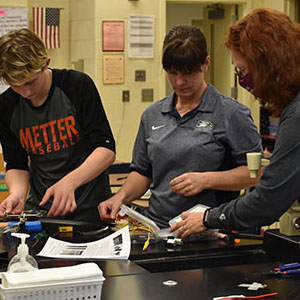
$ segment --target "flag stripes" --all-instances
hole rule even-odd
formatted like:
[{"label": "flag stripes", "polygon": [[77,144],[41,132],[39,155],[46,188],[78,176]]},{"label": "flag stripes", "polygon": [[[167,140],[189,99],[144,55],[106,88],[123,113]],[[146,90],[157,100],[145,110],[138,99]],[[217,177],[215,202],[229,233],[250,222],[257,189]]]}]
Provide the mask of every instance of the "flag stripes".
[{"label": "flag stripes", "polygon": [[60,14],[60,9],[56,8],[33,7],[33,30],[36,34],[40,36],[45,45],[47,49],[51,49],[60,48],[60,26],[59,22]]}]

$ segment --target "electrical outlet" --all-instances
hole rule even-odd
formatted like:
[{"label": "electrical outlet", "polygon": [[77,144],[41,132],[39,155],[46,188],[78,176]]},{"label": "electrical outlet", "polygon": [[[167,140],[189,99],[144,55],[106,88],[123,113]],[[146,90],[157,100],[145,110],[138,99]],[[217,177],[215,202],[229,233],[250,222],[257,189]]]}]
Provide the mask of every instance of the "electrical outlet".
[{"label": "electrical outlet", "polygon": [[122,93],[122,101],[125,102],[129,102],[130,100],[130,91],[128,90],[123,90]]}]

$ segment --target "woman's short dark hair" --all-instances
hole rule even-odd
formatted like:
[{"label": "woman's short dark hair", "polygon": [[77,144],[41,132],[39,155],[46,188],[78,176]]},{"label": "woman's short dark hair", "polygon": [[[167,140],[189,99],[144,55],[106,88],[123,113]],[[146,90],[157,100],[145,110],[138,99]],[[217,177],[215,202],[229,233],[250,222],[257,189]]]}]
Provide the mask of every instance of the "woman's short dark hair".
[{"label": "woman's short dark hair", "polygon": [[163,49],[162,65],[165,71],[170,71],[175,70],[187,74],[201,71],[201,66],[205,63],[207,56],[207,47],[206,40],[203,34],[199,28],[191,26],[176,26],[169,31],[164,40]]}]

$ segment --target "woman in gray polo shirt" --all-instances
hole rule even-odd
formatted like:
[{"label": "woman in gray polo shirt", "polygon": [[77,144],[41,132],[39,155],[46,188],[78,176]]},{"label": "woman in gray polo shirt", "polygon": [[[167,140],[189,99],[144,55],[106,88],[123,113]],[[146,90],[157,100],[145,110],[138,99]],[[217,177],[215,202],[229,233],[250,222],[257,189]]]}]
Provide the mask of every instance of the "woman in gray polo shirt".
[{"label": "woman in gray polo shirt", "polygon": [[256,9],[240,20],[230,28],[226,43],[231,52],[234,64],[240,70],[239,81],[242,86],[267,103],[275,116],[280,116],[279,126],[273,153],[269,165],[265,169],[260,181],[252,192],[211,210],[206,210],[204,214],[200,213],[191,214],[187,213],[182,214],[183,220],[170,229],[174,230],[181,228],[178,235],[185,237],[193,233],[201,232],[210,228],[224,228],[240,230],[274,223],[300,196],[300,132],[299,128],[300,116],[300,24],[291,21],[287,15],[281,12],[270,9]]},{"label": "woman in gray polo shirt", "polygon": [[246,163],[246,152],[262,152],[261,141],[247,107],[228,97],[221,94],[211,85],[204,82],[204,73],[209,70],[210,58],[207,53],[206,40],[202,33],[198,28],[187,26],[179,26],[172,29],[165,38],[164,43],[162,63],[174,92],[165,98],[150,105],[143,113],[133,152],[133,157],[131,165],[131,172],[126,182],[116,195],[99,205],[99,211],[103,219],[114,219],[121,205],[138,198],[150,187],[151,195],[149,206],[145,211],[145,215],[151,219],[161,228],[168,227],[168,221],[182,212],[200,203],[213,207],[236,197],[240,189],[255,185],[259,179],[250,179]]}]

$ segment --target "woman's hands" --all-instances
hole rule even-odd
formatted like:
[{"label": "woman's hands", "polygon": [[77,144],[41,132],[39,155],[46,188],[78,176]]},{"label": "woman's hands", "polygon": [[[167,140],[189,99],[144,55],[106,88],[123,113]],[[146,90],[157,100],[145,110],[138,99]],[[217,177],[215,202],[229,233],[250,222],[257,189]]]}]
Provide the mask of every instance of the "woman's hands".
[{"label": "woman's hands", "polygon": [[201,192],[205,189],[207,189],[207,185],[206,183],[207,179],[206,177],[206,173],[194,172],[188,172],[190,173],[185,173],[177,177],[170,181],[170,186],[172,191],[179,194],[183,194],[185,196],[190,196],[195,195]]},{"label": "woman's hands", "polygon": [[209,230],[204,226],[203,221],[204,213],[202,212],[183,212],[181,215],[182,221],[180,221],[171,227],[170,232],[175,232],[177,229],[177,236],[180,238],[185,238],[192,234],[200,233]]}]

